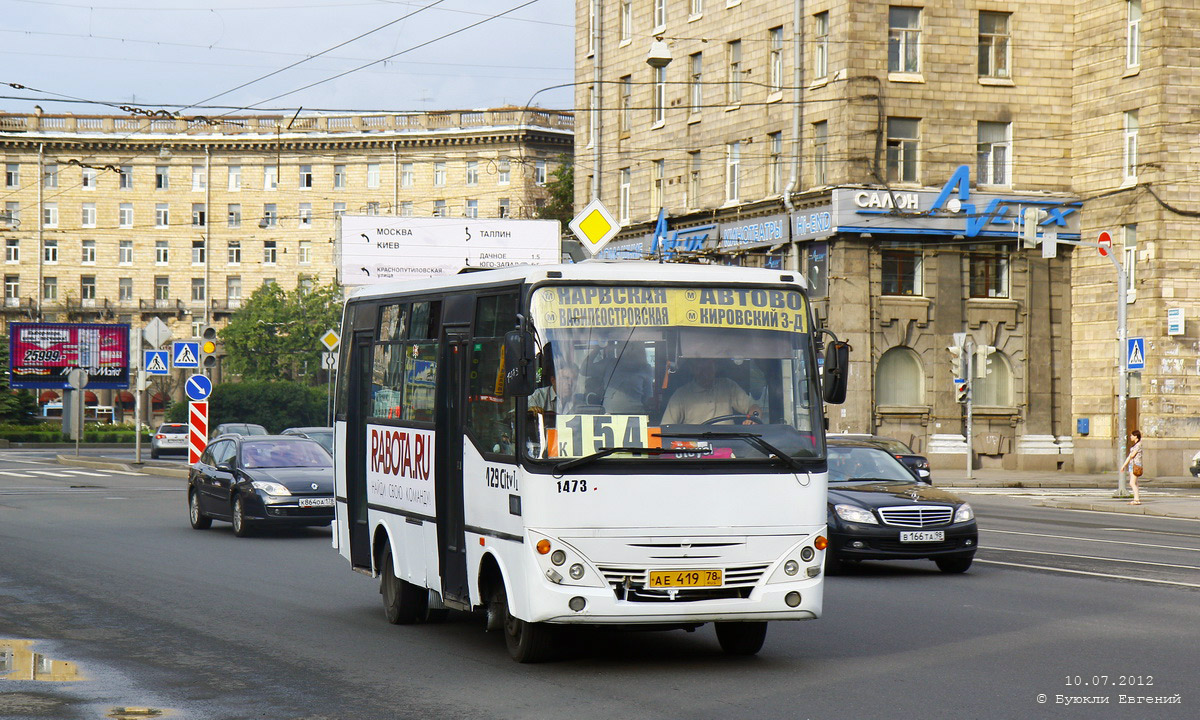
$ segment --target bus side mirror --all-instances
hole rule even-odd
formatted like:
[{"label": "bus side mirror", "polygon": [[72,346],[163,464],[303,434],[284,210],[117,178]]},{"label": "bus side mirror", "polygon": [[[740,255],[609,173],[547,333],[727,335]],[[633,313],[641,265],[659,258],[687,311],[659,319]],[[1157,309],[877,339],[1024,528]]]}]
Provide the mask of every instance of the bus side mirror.
[{"label": "bus side mirror", "polygon": [[826,344],[823,371],[823,398],[826,403],[835,404],[842,404],[845,400],[847,391],[849,366],[848,361],[850,346],[847,342],[835,340]]},{"label": "bus side mirror", "polygon": [[520,330],[513,330],[506,334],[504,340],[504,366],[505,370],[504,393],[506,397],[524,397],[530,395],[536,387],[537,377],[537,366],[535,360],[536,351],[532,333]]}]

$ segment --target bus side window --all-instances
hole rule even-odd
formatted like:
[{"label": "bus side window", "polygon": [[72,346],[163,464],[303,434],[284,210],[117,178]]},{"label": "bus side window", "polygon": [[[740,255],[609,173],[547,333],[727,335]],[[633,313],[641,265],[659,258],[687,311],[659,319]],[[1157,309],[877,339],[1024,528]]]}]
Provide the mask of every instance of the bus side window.
[{"label": "bus side window", "polygon": [[504,398],[501,360],[503,353],[502,339],[478,339],[472,345],[470,380],[468,396],[467,429],[476,442],[479,450],[484,453],[490,452],[511,455],[514,449],[513,439],[515,431],[515,397]]}]

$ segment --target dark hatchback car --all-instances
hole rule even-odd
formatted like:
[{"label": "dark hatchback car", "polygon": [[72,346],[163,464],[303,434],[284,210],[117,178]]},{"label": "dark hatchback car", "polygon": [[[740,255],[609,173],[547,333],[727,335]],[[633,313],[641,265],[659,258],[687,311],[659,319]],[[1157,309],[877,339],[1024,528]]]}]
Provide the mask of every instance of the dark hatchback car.
[{"label": "dark hatchback car", "polygon": [[287,436],[295,436],[306,437],[320,443],[332,456],[333,450],[333,428],[317,426],[315,427],[297,427],[284,429],[281,434]]},{"label": "dark hatchback car", "polygon": [[862,560],[932,559],[942,572],[963,573],[971,566],[978,542],[978,529],[971,506],[952,494],[917,481],[909,470],[890,453],[869,442],[830,436],[828,443],[828,520],[830,543],[826,556],[826,568],[835,571],[845,568],[846,563]]},{"label": "dark hatchback car", "polygon": [[926,457],[911,450],[909,446],[896,439],[873,435],[861,434],[841,434],[833,437],[862,441],[870,443],[887,451],[900,461],[921,481],[932,484],[930,467]]},{"label": "dark hatchback car", "polygon": [[214,439],[189,471],[187,493],[190,523],[194,529],[207,529],[215,519],[231,522],[236,536],[245,537],[257,527],[326,525],[334,519],[333,469],[331,456],[316,442],[306,438],[290,436],[250,436],[230,435]]},{"label": "dark hatchback car", "polygon": [[250,423],[223,423],[215,427],[212,433],[213,438],[223,435],[241,435],[245,436],[256,435],[267,435],[268,431],[261,425]]}]

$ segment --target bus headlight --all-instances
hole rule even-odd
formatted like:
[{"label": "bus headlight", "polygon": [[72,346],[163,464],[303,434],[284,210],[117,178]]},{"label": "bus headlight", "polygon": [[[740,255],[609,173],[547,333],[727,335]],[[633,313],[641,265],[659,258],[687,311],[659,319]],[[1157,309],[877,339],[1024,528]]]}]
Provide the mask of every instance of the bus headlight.
[{"label": "bus headlight", "polygon": [[583,577],[585,570],[582,564],[576,563],[570,566],[569,570],[569,574],[572,579],[577,580],[581,579]]},{"label": "bus headlight", "polygon": [[563,565],[566,559],[566,555],[564,551],[560,550],[555,550],[551,555],[551,561],[555,566],[559,566]]},{"label": "bus headlight", "polygon": [[799,570],[799,564],[794,560],[787,560],[784,565],[784,570],[785,574],[792,576],[796,575]]}]

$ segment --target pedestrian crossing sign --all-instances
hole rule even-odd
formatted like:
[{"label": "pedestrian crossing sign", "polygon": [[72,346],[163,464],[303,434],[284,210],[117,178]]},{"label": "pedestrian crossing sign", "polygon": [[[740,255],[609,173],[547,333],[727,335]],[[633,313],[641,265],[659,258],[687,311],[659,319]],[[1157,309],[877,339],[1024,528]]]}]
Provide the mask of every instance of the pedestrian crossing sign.
[{"label": "pedestrian crossing sign", "polygon": [[177,368],[199,368],[199,343],[192,341],[180,341],[172,343],[172,364]]},{"label": "pedestrian crossing sign", "polygon": [[168,354],[165,350],[153,350],[144,352],[144,366],[147,373],[155,375],[166,375],[169,373]]},{"label": "pedestrian crossing sign", "polygon": [[1127,361],[1127,368],[1131,370],[1141,370],[1145,368],[1145,349],[1144,338],[1140,337],[1128,338]]}]

